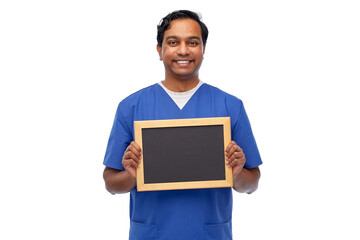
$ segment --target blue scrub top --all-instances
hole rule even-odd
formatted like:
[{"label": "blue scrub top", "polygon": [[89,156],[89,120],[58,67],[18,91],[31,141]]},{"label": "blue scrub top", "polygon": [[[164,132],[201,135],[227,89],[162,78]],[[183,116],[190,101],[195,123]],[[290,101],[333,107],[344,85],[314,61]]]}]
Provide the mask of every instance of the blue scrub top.
[{"label": "blue scrub top", "polygon": [[[245,109],[241,100],[216,88],[204,83],[194,94],[181,110],[160,85],[156,84],[138,91],[120,102],[116,114],[105,155],[104,164],[111,168],[123,170],[122,157],[126,148],[134,139],[134,121],[147,120],[176,119],[193,118],[226,117],[231,116],[231,132],[232,138],[243,150],[246,156],[245,168],[253,168],[262,164],[260,156]],[[221,188],[205,189],[138,192],[135,187],[130,193],[130,240],[145,239],[151,240],[218,239],[225,240],[232,239],[232,229],[231,225],[232,213],[232,188]]]}]

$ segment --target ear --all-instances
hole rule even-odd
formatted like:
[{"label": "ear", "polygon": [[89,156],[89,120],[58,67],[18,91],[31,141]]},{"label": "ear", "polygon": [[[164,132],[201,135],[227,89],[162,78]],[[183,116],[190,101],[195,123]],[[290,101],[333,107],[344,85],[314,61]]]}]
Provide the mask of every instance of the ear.
[{"label": "ear", "polygon": [[203,45],[203,54],[204,56],[205,52],[206,45]]},{"label": "ear", "polygon": [[159,55],[161,62],[163,60],[162,55],[162,46],[161,48],[158,44],[156,48],[157,48],[157,51]]}]

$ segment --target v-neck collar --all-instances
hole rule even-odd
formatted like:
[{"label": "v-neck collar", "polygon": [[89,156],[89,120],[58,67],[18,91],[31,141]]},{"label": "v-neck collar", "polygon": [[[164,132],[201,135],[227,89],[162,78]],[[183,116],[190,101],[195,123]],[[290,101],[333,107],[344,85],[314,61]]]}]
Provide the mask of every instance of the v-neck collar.
[{"label": "v-neck collar", "polygon": [[161,95],[166,95],[166,97],[171,103],[172,107],[177,109],[177,115],[178,115],[183,112],[186,111],[187,108],[189,108],[194,100],[192,99],[196,98],[199,93],[200,89],[206,84],[204,83],[202,83],[200,87],[196,90],[187,102],[183,107],[181,110],[171,97],[159,83],[156,84],[159,89],[159,91],[163,94]]}]

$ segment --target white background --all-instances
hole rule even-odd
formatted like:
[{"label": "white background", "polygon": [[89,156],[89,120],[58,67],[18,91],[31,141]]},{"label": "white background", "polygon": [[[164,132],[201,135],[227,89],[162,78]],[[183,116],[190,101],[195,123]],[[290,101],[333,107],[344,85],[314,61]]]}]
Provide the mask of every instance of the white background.
[{"label": "white background", "polygon": [[360,35],[360,10],[358,1],[327,1],[313,0],[291,1],[188,1],[84,1],[77,0],[49,1],[9,1],[0,2],[0,122],[0,187],[1,191],[0,220],[0,239],[127,239],[129,224],[129,194],[111,196],[105,189],[102,177],[102,163],[117,104],[129,94],[164,79],[163,66],[156,52],[156,26],[162,17],[176,9],[188,9],[200,12],[210,32],[200,77],[203,81],[216,86],[240,98],[244,101],[264,163],[261,167],[262,177],[258,191],[251,195],[234,193],[233,232],[234,239],[360,239],[359,229],[359,140],[360,130],[359,125]]}]

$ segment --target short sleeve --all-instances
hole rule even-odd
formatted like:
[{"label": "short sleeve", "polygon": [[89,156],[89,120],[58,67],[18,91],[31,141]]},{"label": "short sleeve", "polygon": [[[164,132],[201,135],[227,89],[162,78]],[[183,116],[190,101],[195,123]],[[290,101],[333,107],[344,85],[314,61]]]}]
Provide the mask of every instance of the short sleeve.
[{"label": "short sleeve", "polygon": [[125,170],[122,164],[122,158],[125,151],[128,146],[132,140],[132,135],[130,130],[123,117],[122,113],[121,104],[119,104],[117,110],[112,128],[108,142],[104,160],[104,165],[108,166],[108,167],[120,170]]},{"label": "short sleeve", "polygon": [[244,167],[248,169],[256,167],[262,164],[262,162],[258,148],[254,137],[250,123],[243,104],[241,100],[237,100],[240,101],[233,105],[236,106],[236,115],[234,116],[232,130],[232,139],[242,148],[245,155],[246,161]]}]

